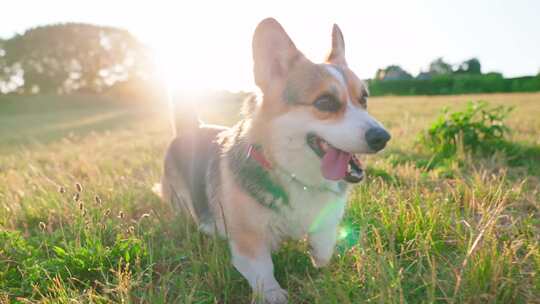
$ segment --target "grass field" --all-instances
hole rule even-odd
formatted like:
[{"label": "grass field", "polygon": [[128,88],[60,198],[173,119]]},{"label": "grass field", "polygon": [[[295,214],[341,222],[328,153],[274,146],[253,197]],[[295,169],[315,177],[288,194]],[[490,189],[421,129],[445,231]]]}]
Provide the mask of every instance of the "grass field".
[{"label": "grass field", "polygon": [[[274,257],[277,280],[288,290],[290,303],[540,303],[540,155],[533,153],[540,150],[540,93],[527,94],[427,97],[383,97],[370,99],[370,111],[387,125],[394,137],[389,146],[381,155],[365,157],[369,178],[354,190],[341,232],[337,251],[329,267],[318,270],[311,266],[304,243],[287,243]],[[64,97],[38,96],[0,99],[0,302],[43,303],[250,303],[250,289],[246,282],[232,266],[225,241],[199,234],[190,222],[174,214],[169,206],[153,195],[150,187],[160,179],[162,157],[170,136],[169,124],[163,106],[152,108],[134,107],[86,96]],[[462,156],[456,161],[430,171],[416,164],[431,155],[414,143],[418,133],[427,128],[444,105],[460,110],[469,99],[516,106],[507,122],[514,130],[509,140],[529,148],[525,163],[510,166],[505,154],[497,153],[484,157]]]}]

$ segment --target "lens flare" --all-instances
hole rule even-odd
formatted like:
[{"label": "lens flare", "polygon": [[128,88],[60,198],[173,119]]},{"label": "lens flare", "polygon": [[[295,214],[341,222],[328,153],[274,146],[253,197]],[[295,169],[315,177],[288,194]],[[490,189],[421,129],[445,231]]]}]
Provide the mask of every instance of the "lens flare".
[{"label": "lens flare", "polygon": [[344,199],[338,199],[333,202],[328,204],[321,210],[312,223],[308,231],[311,233],[321,230],[319,229],[324,229],[326,221],[333,218],[333,215],[339,213],[343,215],[345,202]]},{"label": "lens flare", "polygon": [[340,227],[338,235],[338,241],[341,241],[347,239],[350,234],[351,233],[350,228],[346,227]]}]

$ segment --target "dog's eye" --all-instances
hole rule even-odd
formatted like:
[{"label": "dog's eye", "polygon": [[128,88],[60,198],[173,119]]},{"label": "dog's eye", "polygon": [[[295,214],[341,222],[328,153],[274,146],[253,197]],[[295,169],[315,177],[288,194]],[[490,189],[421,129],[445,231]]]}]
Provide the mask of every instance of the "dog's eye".
[{"label": "dog's eye", "polygon": [[363,96],[361,97],[360,97],[358,101],[360,105],[364,108],[367,108],[367,96]]},{"label": "dog's eye", "polygon": [[367,100],[369,96],[369,94],[368,90],[364,87],[361,92],[361,95],[359,99],[358,100],[359,103],[363,108],[367,108]]},{"label": "dog's eye", "polygon": [[329,95],[325,95],[320,97],[315,101],[313,105],[319,110],[325,112],[338,112],[341,107],[341,103],[333,96]]}]

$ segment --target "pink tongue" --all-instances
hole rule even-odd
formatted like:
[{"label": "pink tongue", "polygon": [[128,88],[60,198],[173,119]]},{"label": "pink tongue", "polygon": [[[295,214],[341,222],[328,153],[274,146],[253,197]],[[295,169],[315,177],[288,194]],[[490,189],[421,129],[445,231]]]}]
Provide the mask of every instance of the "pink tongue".
[{"label": "pink tongue", "polygon": [[329,147],[329,148],[322,159],[321,168],[323,175],[326,179],[333,180],[340,180],[344,178],[347,172],[349,162],[352,156],[350,153],[339,150],[333,147]]}]

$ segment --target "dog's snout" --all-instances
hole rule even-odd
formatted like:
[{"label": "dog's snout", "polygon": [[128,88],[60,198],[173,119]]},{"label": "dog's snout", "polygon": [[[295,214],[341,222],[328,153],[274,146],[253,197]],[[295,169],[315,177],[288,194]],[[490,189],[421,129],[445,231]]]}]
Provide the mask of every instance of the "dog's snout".
[{"label": "dog's snout", "polygon": [[381,150],[385,147],[387,142],[389,141],[391,137],[389,133],[384,129],[379,127],[375,127],[368,130],[365,135],[366,140],[368,144],[369,148],[376,152]]}]

